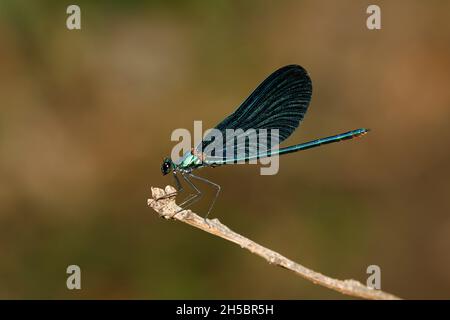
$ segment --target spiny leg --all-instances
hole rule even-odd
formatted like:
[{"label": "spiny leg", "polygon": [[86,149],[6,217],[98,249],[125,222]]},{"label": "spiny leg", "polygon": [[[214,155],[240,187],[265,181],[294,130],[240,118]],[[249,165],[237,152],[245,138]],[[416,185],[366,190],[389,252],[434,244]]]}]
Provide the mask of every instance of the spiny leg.
[{"label": "spiny leg", "polygon": [[186,174],[182,174],[183,179],[195,190],[196,194],[192,194],[185,199],[182,203],[178,205],[181,209],[177,211],[170,217],[172,218],[177,214],[182,211],[186,209],[188,207],[192,205],[200,199],[202,195],[202,192],[184,175]]},{"label": "spiny leg", "polygon": [[[180,173],[183,178],[191,187],[195,192],[195,194],[191,194],[186,197],[179,206],[181,207],[181,209],[175,212],[171,217],[173,217],[178,213],[182,211],[200,199],[202,195],[201,191],[187,178],[184,173]],[[176,172],[173,172],[173,176],[176,184],[176,191],[170,193],[160,197],[156,200],[166,199],[176,195],[180,192],[184,190],[184,189],[180,182]]]},{"label": "spiny leg", "polygon": [[210,213],[217,199],[221,189],[220,185],[217,184],[211,181],[201,177],[194,175],[191,173],[189,173],[189,176],[193,178],[204,182],[213,186],[217,189],[216,192],[215,196],[212,202],[211,203],[207,213],[205,217],[204,216],[205,222]]},{"label": "spiny leg", "polygon": [[178,205],[183,209],[178,211],[179,212],[185,209],[200,199],[202,195],[202,193],[188,178],[185,174],[182,174],[183,179],[195,190],[196,194],[192,194],[189,196],[180,204]]},{"label": "spiny leg", "polygon": [[177,192],[179,192],[183,191],[183,187],[180,182],[176,173],[177,172],[173,172],[173,176],[176,184],[176,188]]}]

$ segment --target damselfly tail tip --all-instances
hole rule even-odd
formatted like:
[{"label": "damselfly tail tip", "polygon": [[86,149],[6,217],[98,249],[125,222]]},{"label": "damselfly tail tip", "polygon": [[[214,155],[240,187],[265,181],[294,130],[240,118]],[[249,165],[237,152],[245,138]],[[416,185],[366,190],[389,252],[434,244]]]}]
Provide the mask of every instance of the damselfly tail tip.
[{"label": "damselfly tail tip", "polygon": [[368,128],[364,128],[362,129],[361,130],[361,131],[359,135],[361,136],[365,135],[372,130]]},{"label": "damselfly tail tip", "polygon": [[365,135],[370,131],[372,130],[366,128],[362,128],[360,129],[354,131],[356,131],[354,135],[353,136],[354,138],[361,137]]}]

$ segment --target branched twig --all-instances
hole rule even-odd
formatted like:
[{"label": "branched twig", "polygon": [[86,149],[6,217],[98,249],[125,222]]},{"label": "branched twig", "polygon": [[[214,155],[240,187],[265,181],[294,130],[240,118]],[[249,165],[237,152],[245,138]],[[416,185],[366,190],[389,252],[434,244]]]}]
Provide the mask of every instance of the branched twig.
[{"label": "branched twig", "polygon": [[334,279],[307,268],[289,259],[274,251],[264,247],[237,233],[231,230],[217,219],[206,220],[189,210],[185,210],[178,212],[180,209],[175,202],[175,197],[163,198],[167,194],[173,193],[175,189],[168,185],[165,190],[158,188],[152,188],[152,198],[148,200],[148,205],[154,209],[160,216],[169,219],[175,219],[232,242],[267,260],[268,262],[290,270],[308,280],[314,283],[350,296],[368,299],[379,299],[390,300],[399,298],[391,294],[365,286],[359,282],[354,280],[340,280]]}]

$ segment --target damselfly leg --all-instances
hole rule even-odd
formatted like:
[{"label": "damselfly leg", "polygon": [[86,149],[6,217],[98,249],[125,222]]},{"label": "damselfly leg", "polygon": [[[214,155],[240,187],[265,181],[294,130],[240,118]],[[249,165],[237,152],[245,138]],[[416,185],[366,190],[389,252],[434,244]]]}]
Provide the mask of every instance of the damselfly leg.
[{"label": "damselfly leg", "polygon": [[210,204],[209,208],[205,217],[203,218],[206,220],[212,209],[217,199],[221,189],[220,185],[217,184],[211,181],[201,177],[194,175],[191,173],[188,175],[193,178],[204,182],[216,188],[216,192],[214,198]]},{"label": "damselfly leg", "polygon": [[177,213],[183,210],[190,206],[196,202],[202,197],[202,193],[188,178],[185,174],[182,174],[183,179],[192,187],[195,192],[195,194],[191,194],[181,203],[178,206],[182,208]]},{"label": "damselfly leg", "polygon": [[[204,218],[206,220],[210,213],[217,199],[221,189],[220,185],[213,182],[204,178],[197,176],[191,173],[181,173],[183,178],[191,187],[195,192],[194,194],[191,194],[184,200],[179,204],[180,210],[179,210],[173,214],[175,215],[191,206],[199,200],[200,200],[203,194],[200,190],[189,178],[195,179],[206,183],[214,187],[216,190],[214,197],[208,209],[207,213]],[[178,180],[177,176],[175,174],[175,179]],[[172,196],[175,192],[167,196]],[[182,190],[181,182],[180,187]]]}]

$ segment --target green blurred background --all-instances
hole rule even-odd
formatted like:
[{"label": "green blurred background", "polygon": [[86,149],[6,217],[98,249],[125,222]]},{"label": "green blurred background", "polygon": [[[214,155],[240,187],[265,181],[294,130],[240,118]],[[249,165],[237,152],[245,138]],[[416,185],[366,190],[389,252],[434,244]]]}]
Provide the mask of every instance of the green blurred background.
[{"label": "green blurred background", "polygon": [[[203,120],[205,128],[211,127],[236,108],[265,77],[283,65],[297,63],[309,70],[315,90],[306,119],[286,144],[292,144],[361,127],[374,130],[364,138],[282,157],[279,175],[260,176],[258,166],[238,166],[202,171],[201,175],[221,184],[223,191],[212,215],[239,232],[311,268],[336,278],[354,278],[365,283],[367,266],[375,264],[382,268],[382,289],[407,298],[450,298],[450,151],[448,146],[450,106],[450,1],[375,1],[382,9],[382,30],[370,32],[366,27],[366,8],[373,1],[94,1],[77,1],[82,13],[82,31],[66,30],[67,1],[0,1],[0,298],[121,298],[125,299],[218,298],[335,299],[344,296],[314,285],[231,244],[182,224],[161,220],[146,204],[152,186],[172,185],[172,178],[161,176],[160,163],[176,143],[169,141],[172,130],[179,128],[192,129],[194,120]],[[75,263],[82,269],[82,291],[69,291],[66,287],[66,268]],[[194,207],[204,213],[207,200]]]}]

